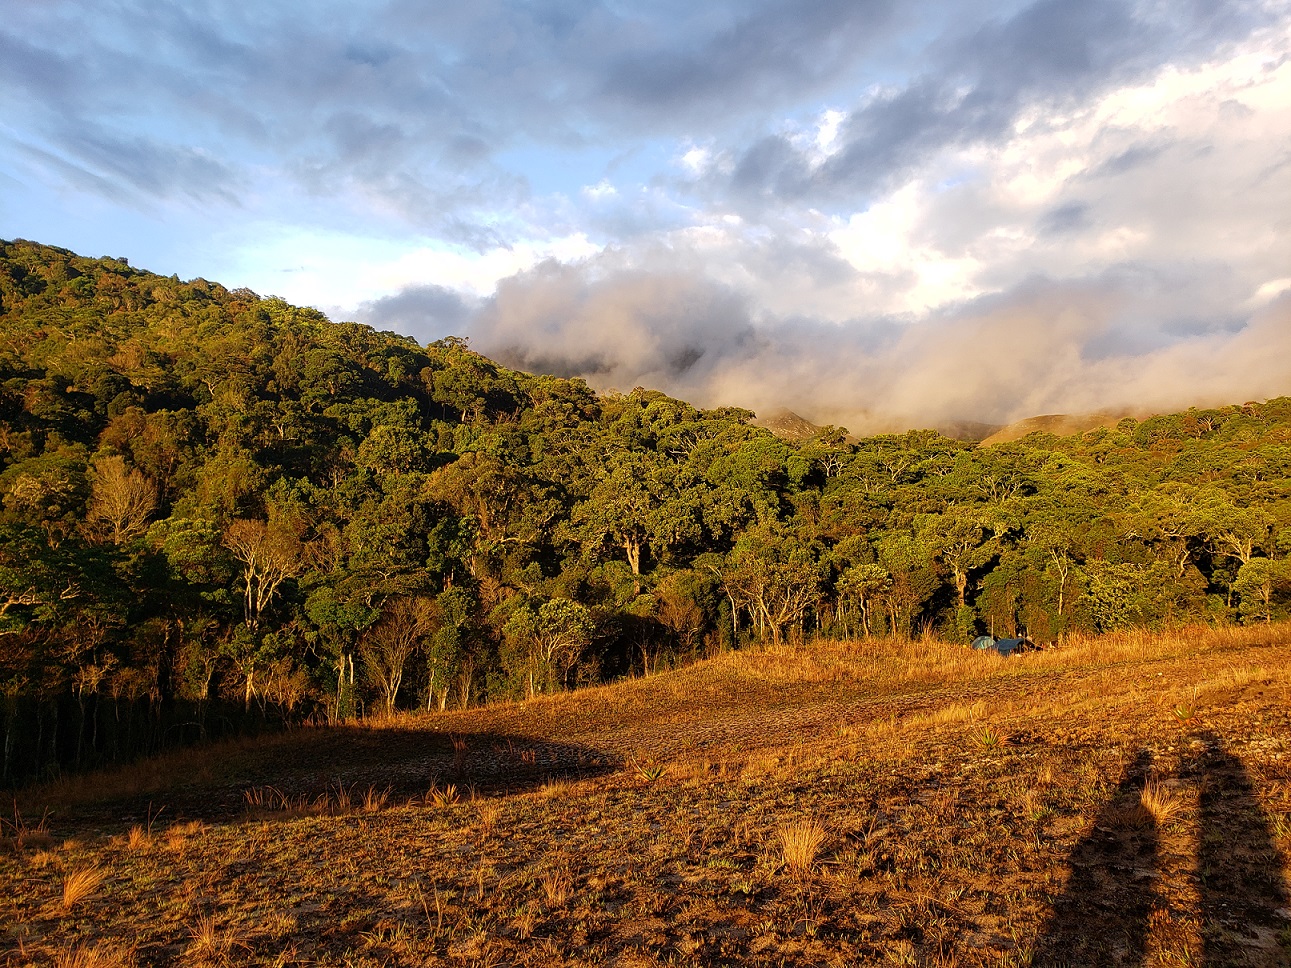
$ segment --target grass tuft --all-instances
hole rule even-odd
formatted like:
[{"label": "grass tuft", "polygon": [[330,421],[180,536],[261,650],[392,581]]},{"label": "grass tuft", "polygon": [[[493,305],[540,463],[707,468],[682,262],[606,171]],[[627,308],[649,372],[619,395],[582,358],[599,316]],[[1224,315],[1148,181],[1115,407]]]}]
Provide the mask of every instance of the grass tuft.
[{"label": "grass tuft", "polygon": [[33,827],[23,816],[15,799],[13,807],[13,821],[0,818],[0,836],[8,829],[10,836],[10,841],[14,849],[19,852],[29,845],[42,847],[48,845],[51,841],[48,821],[50,812],[46,809],[40,820]]},{"label": "grass tuft", "polygon": [[561,777],[553,777],[544,782],[539,792],[542,797],[550,799],[556,799],[563,798],[571,794],[577,786],[576,782],[570,779]]},{"label": "grass tuft", "polygon": [[1147,780],[1140,796],[1140,806],[1156,825],[1163,826],[1177,815],[1182,807],[1181,799],[1163,784],[1153,780]]},{"label": "grass tuft", "polygon": [[811,819],[785,824],[778,830],[777,835],[781,845],[783,863],[791,871],[799,875],[808,874],[827,836],[825,828],[815,820]]},{"label": "grass tuft", "polygon": [[202,915],[190,930],[190,943],[185,953],[188,958],[200,964],[213,962],[217,964],[225,964],[238,963],[244,959],[232,957],[233,948],[237,947],[249,950],[249,946],[239,940],[232,927],[220,928],[214,915]]},{"label": "grass tuft", "polygon": [[543,875],[540,882],[549,905],[553,907],[559,907],[565,904],[571,895],[573,887],[573,879],[568,870],[562,867],[558,867]]},{"label": "grass tuft", "polygon": [[53,964],[56,968],[129,968],[135,964],[134,951],[109,944],[86,944],[80,945],[54,955]]},{"label": "grass tuft", "polygon": [[495,829],[501,813],[501,807],[497,802],[489,800],[477,802],[475,806],[479,819],[478,824],[480,833],[485,836],[489,836]]},{"label": "grass tuft", "polygon": [[388,785],[384,790],[377,790],[375,786],[370,786],[364,795],[363,800],[363,811],[371,813],[378,812],[385,807],[391,793],[391,789]]},{"label": "grass tuft", "polygon": [[440,808],[445,808],[457,803],[460,798],[457,788],[454,784],[448,784],[442,788],[432,784],[425,797],[425,803]]},{"label": "grass tuft", "polygon": [[64,909],[69,909],[92,896],[97,890],[105,878],[105,873],[98,865],[78,869],[66,875],[63,881],[62,904]]}]

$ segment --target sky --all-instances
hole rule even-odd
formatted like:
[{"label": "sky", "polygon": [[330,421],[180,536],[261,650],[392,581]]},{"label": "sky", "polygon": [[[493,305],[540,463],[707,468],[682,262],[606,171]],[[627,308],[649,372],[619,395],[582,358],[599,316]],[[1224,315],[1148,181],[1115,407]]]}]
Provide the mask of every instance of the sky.
[{"label": "sky", "polygon": [[166,2],[11,0],[0,20],[0,238],[27,238],[185,278],[201,276],[430,341],[453,334],[512,367],[584,378],[599,389],[659,388],[701,406],[738,405],[769,414],[781,408],[860,432],[1104,410],[1146,413],[1291,395],[1291,0],[656,0],[575,0]]}]

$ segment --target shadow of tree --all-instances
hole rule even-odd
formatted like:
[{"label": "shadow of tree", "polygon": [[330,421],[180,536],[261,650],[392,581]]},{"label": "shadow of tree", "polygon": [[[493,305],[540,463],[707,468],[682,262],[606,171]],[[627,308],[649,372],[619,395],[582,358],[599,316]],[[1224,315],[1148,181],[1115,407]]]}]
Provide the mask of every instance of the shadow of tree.
[{"label": "shadow of tree", "polygon": [[[1179,776],[1200,783],[1200,826],[1197,864],[1203,937],[1200,963],[1208,968],[1243,966],[1259,968],[1291,965],[1291,923],[1286,918],[1288,893],[1280,855],[1244,764],[1212,734],[1202,734],[1203,750],[1180,766]],[[1072,874],[1040,936],[1031,964],[1037,968],[1145,965],[1153,911],[1164,903],[1155,885],[1160,872],[1158,831],[1150,816],[1135,808],[1151,767],[1150,752],[1141,750],[1124,772],[1115,791],[1069,859]]]},{"label": "shadow of tree", "polygon": [[[583,745],[502,733],[453,734],[397,727],[341,726],[300,730],[226,748],[210,747],[204,764],[189,777],[177,777],[162,790],[149,793],[149,803],[166,803],[169,816],[215,821],[246,815],[248,790],[272,787],[275,801],[308,802],[343,788],[359,799],[370,789],[388,793],[390,803],[426,795],[431,787],[455,786],[458,794],[505,795],[530,791],[553,779],[576,779],[610,774],[622,768],[621,758]],[[144,817],[144,803],[116,801],[68,811],[71,816],[119,823],[136,821]]]}]

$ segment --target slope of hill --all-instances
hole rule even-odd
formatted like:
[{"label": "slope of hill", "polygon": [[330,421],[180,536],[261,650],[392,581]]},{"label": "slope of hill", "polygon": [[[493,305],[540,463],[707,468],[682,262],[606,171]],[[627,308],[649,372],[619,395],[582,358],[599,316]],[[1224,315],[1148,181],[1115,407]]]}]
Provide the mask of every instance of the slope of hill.
[{"label": "slope of hill", "polygon": [[661,965],[904,964],[1045,966],[1130,964],[1285,965],[1291,957],[1291,770],[1291,626],[1109,636],[1011,660],[936,643],[879,640],[727,654],[681,671],[543,700],[355,727],[298,731],[271,740],[192,752],[131,769],[30,790],[20,800],[0,866],[0,947],[4,964],[44,964]]},{"label": "slope of hill", "polygon": [[816,436],[823,429],[790,410],[781,409],[764,416],[759,415],[750,422],[754,425],[767,429],[779,438],[795,444],[799,444]]},{"label": "slope of hill", "polygon": [[1139,420],[1151,415],[1139,413],[1134,414],[1117,410],[1075,415],[1057,414],[1029,417],[998,429],[980,439],[980,445],[984,447],[1019,440],[1033,433],[1045,433],[1060,437],[1074,436],[1099,428],[1115,428],[1124,418],[1132,416]]},{"label": "slope of hill", "polygon": [[199,279],[184,281],[30,242],[0,242],[0,681],[6,700],[0,723],[0,786],[13,787],[58,770],[87,769],[214,733],[415,708],[445,708],[548,694],[691,662],[722,650],[817,637],[935,632],[957,640],[1023,629],[1039,641],[1130,627],[1263,622],[1291,615],[1291,399],[1126,421],[1073,438],[1042,435],[982,449],[926,431],[854,439],[824,428],[796,446],[750,424],[744,409],[701,410],[652,390],[597,395],[581,382],[510,371],[451,338],[428,345]]}]

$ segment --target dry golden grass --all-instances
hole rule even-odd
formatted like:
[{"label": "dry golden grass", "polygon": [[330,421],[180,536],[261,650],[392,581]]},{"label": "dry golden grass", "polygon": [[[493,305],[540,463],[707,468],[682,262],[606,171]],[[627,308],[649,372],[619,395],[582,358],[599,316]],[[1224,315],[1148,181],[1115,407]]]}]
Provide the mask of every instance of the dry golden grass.
[{"label": "dry golden grass", "polygon": [[389,786],[379,791],[375,786],[370,786],[363,796],[362,807],[365,812],[372,813],[377,812],[385,808],[392,792]]},{"label": "dry golden grass", "polygon": [[446,808],[458,802],[460,798],[456,785],[448,784],[441,788],[433,783],[423,798],[424,803],[440,808]]},{"label": "dry golden grass", "polygon": [[[49,963],[73,946],[128,939],[142,964],[516,965],[693,964],[698,966],[811,964],[1025,965],[1044,940],[1058,898],[1081,869],[1113,889],[1091,906],[1078,898],[1087,945],[1112,944],[1126,909],[1115,885],[1150,867],[1161,912],[1148,926],[1142,963],[1179,964],[1179,951],[1203,951],[1204,913],[1220,902],[1242,911],[1244,884],[1264,889],[1277,864],[1224,874],[1254,852],[1228,848],[1235,831],[1257,830],[1247,814],[1263,803],[1273,844],[1288,854],[1291,626],[1108,636],[1007,660],[932,640],[812,643],[732,653],[652,678],[526,702],[321,731],[205,750],[208,778],[189,770],[132,802],[99,795],[122,784],[43,787],[23,794],[22,809],[34,817],[51,805],[60,848],[0,855],[0,880],[16,888],[0,898],[0,953],[0,968]],[[95,866],[112,871],[111,901],[69,913],[52,902],[64,872]],[[129,849],[129,816],[142,817],[147,800],[188,821],[156,832],[156,849]],[[1204,729],[1180,731],[1171,710],[1195,690],[1204,706]],[[1153,862],[1099,868],[1116,843],[1156,851]],[[242,791],[267,784],[283,795],[248,813]],[[1111,964],[1114,951],[1071,952],[1070,963]],[[394,788],[379,812],[363,812],[364,793]],[[452,778],[439,803],[425,794],[427,777]],[[1135,771],[1140,758],[1150,765],[1152,784]],[[662,767],[648,782],[634,765]],[[999,742],[978,741],[988,727]]]},{"label": "dry golden grass", "polygon": [[1164,826],[1172,820],[1181,812],[1183,805],[1181,798],[1161,782],[1154,780],[1147,780],[1140,796],[1140,804],[1143,810],[1157,826]]},{"label": "dry golden grass", "polygon": [[1113,826],[1124,829],[1163,828],[1180,814],[1184,805],[1183,800],[1162,782],[1150,779],[1145,782],[1137,800],[1109,810],[1106,816]]},{"label": "dry golden grass", "polygon": [[478,818],[478,828],[481,834],[485,836],[492,834],[496,827],[501,814],[501,807],[495,800],[484,800],[476,802],[475,807]]},{"label": "dry golden grass", "polygon": [[561,865],[542,875],[540,883],[549,906],[558,907],[564,905],[570,898],[573,888],[573,878],[569,871]]},{"label": "dry golden grass", "polygon": [[65,910],[69,910],[76,905],[89,898],[95,894],[105,878],[105,872],[99,866],[89,866],[72,871],[65,876],[62,883],[62,905]]},{"label": "dry golden grass", "polygon": [[539,795],[549,799],[557,799],[569,796],[577,789],[577,782],[568,778],[560,777],[546,780],[539,789]]},{"label": "dry golden grass", "polygon": [[43,849],[38,849],[31,856],[30,863],[33,868],[38,870],[46,867],[56,862],[57,858],[57,854],[51,850]]},{"label": "dry golden grass", "polygon": [[190,942],[185,952],[187,959],[200,964],[212,963],[219,964],[230,963],[234,947],[243,947],[232,928],[220,928],[214,915],[201,915],[190,930]]},{"label": "dry golden grass", "polygon": [[972,722],[980,719],[987,714],[987,707],[985,703],[979,702],[968,704],[952,702],[945,706],[939,707],[926,713],[918,714],[907,722],[906,726],[918,726],[922,725],[933,726],[950,725],[965,722]]},{"label": "dry golden grass", "polygon": [[810,871],[827,838],[827,833],[824,827],[814,819],[808,819],[785,824],[776,832],[781,848],[782,863],[793,873],[803,875]]},{"label": "dry golden grass", "polygon": [[54,968],[131,968],[135,963],[135,955],[131,949],[112,944],[87,944],[75,946],[65,951],[55,953],[53,957]]}]

